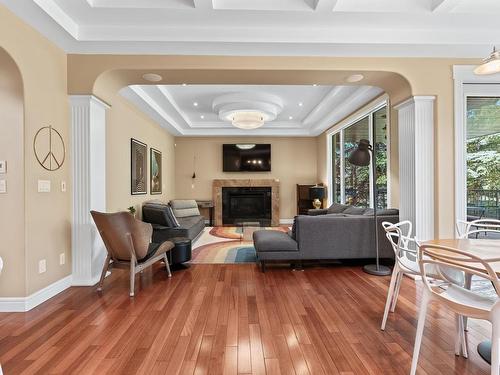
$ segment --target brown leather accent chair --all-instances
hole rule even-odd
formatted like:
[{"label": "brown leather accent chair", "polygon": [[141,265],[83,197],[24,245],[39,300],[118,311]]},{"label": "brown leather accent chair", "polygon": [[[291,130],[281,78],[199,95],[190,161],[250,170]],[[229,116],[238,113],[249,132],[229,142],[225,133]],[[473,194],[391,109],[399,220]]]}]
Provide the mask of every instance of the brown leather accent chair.
[{"label": "brown leather accent chair", "polygon": [[135,275],[159,260],[164,259],[169,278],[171,275],[167,254],[175,245],[170,241],[166,241],[160,244],[151,242],[153,230],[151,224],[145,223],[136,219],[127,212],[107,213],[103,213],[91,210],[91,214],[104,243],[108,253],[102,272],[98,287],[98,291],[102,290],[103,282],[112,260],[113,267],[130,269],[130,296],[134,296],[135,279]]}]

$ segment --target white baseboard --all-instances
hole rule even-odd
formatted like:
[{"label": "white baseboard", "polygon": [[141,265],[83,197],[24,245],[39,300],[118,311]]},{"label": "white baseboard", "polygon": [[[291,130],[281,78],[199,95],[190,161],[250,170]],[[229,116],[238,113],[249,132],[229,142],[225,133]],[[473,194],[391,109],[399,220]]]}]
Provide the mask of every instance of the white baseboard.
[{"label": "white baseboard", "polygon": [[59,280],[40,290],[26,297],[0,297],[0,312],[25,312],[30,310],[72,286],[72,276],[71,275]]},{"label": "white baseboard", "polygon": [[284,225],[293,224],[294,220],[293,218],[291,219],[280,219],[280,224]]}]

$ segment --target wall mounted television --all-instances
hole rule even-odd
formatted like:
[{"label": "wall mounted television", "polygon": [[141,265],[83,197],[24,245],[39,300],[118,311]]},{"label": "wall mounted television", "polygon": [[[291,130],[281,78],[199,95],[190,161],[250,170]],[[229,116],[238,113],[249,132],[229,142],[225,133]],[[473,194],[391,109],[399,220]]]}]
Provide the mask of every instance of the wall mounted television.
[{"label": "wall mounted television", "polygon": [[271,144],[223,144],[223,172],[264,172],[271,171]]}]

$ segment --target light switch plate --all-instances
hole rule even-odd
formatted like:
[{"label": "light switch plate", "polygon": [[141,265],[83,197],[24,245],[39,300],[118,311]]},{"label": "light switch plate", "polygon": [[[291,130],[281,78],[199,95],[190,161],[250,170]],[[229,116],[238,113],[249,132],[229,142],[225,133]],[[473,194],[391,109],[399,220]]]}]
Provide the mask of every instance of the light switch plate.
[{"label": "light switch plate", "polygon": [[60,256],[60,265],[64,265],[65,263],[65,253],[61,253]]},{"label": "light switch plate", "polygon": [[4,160],[0,160],[0,174],[4,174],[7,173],[7,162]]},{"label": "light switch plate", "polygon": [[62,192],[66,192],[66,181],[61,181],[61,190]]},{"label": "light switch plate", "polygon": [[41,193],[49,193],[51,190],[51,181],[49,180],[38,180],[38,192]]},{"label": "light switch plate", "polygon": [[39,261],[39,266],[38,268],[39,274],[45,273],[46,271],[46,261],[47,260],[43,259]]},{"label": "light switch plate", "polygon": [[0,182],[0,193],[3,194],[3,193],[7,193],[7,181],[3,179],[1,179]]}]

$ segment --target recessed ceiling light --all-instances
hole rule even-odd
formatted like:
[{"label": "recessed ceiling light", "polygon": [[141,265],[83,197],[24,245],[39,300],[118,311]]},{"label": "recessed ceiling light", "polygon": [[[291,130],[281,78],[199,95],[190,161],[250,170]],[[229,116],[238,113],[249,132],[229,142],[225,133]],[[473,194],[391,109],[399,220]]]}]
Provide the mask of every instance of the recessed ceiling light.
[{"label": "recessed ceiling light", "polygon": [[182,87],[183,85],[184,87],[188,85],[186,83],[182,83]]},{"label": "recessed ceiling light", "polygon": [[203,119],[206,117],[204,115],[200,115],[200,118]]},{"label": "recessed ceiling light", "polygon": [[193,102],[194,107],[195,106],[198,106],[198,102]]},{"label": "recessed ceiling light", "polygon": [[162,76],[158,74],[152,73],[145,73],[147,74],[143,74],[142,77],[145,80],[151,82],[158,82],[162,80]]},{"label": "recessed ceiling light", "polygon": [[291,120],[293,119],[293,116],[290,116],[288,117],[290,121]]},{"label": "recessed ceiling light", "polygon": [[365,77],[361,74],[355,74],[348,76],[346,79],[347,82],[352,83],[358,82],[362,80]]},{"label": "recessed ceiling light", "polygon": [[300,102],[298,104],[300,107],[304,105],[302,104],[304,103]]},{"label": "recessed ceiling light", "polygon": [[318,86],[316,83],[312,85],[315,87]]}]

